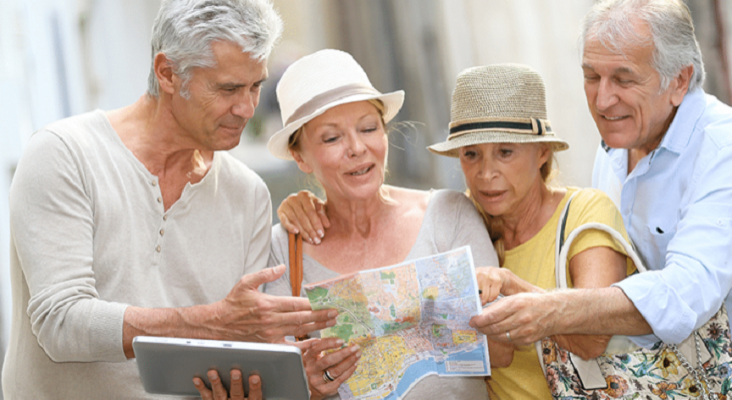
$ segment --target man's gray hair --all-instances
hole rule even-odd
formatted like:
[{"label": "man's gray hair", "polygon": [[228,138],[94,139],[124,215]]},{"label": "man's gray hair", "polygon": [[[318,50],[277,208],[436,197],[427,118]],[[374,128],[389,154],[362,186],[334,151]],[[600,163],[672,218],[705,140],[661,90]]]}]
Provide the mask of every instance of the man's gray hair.
[{"label": "man's gray hair", "polygon": [[173,64],[173,72],[183,80],[181,95],[188,98],[187,84],[191,76],[191,69],[195,67],[215,67],[215,62],[211,47],[214,41],[223,41],[235,43],[255,60],[266,59],[282,32],[282,20],[268,0],[163,0],[160,10],[153,25],[151,42],[152,52],[151,70],[148,81],[148,93],[154,97],[159,97],[159,83],[154,70],[154,58],[159,53],[164,53]]},{"label": "man's gray hair", "polygon": [[[661,76],[661,88],[664,92],[672,80],[677,77],[683,68],[692,65],[694,70],[689,85],[689,92],[701,86],[705,78],[705,74],[701,51],[695,36],[691,14],[687,6],[680,0],[604,0],[595,4],[583,20],[579,42],[581,55],[588,39],[597,39],[604,46],[612,51],[617,51],[622,54],[623,47],[629,45],[641,45],[653,43],[654,47],[652,66]],[[652,33],[652,38],[643,37],[635,30],[638,22],[645,22]]]}]

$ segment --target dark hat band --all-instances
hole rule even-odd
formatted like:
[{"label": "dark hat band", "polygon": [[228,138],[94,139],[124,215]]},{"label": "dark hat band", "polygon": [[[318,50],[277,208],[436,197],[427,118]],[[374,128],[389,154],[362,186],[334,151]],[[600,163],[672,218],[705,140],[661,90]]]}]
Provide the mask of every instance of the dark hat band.
[{"label": "dark hat band", "polygon": [[535,118],[522,118],[502,119],[472,120],[460,123],[451,124],[448,139],[449,140],[473,131],[506,131],[514,133],[525,134],[543,135],[552,132],[550,122],[546,120]]}]

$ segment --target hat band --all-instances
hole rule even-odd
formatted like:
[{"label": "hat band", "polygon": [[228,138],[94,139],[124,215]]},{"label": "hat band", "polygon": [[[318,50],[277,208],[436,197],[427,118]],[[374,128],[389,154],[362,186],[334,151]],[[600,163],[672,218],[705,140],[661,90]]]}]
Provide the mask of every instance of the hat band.
[{"label": "hat band", "polygon": [[451,123],[449,132],[448,141],[468,133],[478,131],[499,131],[522,134],[544,135],[546,133],[552,133],[551,126],[548,120],[533,118],[490,118],[486,119],[478,119],[463,121],[456,123]]},{"label": "hat band", "polygon": [[372,87],[361,83],[356,83],[343,86],[318,94],[308,101],[299,106],[290,116],[286,121],[285,126],[293,122],[310,115],[323,106],[350,96],[362,94],[377,95],[382,94]]}]

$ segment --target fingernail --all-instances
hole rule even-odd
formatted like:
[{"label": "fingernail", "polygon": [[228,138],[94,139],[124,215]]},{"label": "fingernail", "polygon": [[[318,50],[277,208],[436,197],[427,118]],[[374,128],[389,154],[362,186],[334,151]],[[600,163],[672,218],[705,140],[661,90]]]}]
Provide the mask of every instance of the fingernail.
[{"label": "fingernail", "polygon": [[234,381],[237,381],[241,379],[241,374],[237,371],[232,371],[231,375],[231,379]]},{"label": "fingernail", "polygon": [[326,325],[329,327],[332,327],[336,325],[336,321],[335,320],[332,320],[328,321]]},{"label": "fingernail", "polygon": [[312,244],[314,243],[312,238],[309,238],[308,241],[311,245]]},{"label": "fingernail", "polygon": [[338,312],[336,310],[332,310],[328,312],[328,317],[332,319],[338,316]]},{"label": "fingernail", "polygon": [[316,244],[320,244],[321,242],[321,240],[317,237],[315,238],[314,239],[314,240]]},{"label": "fingernail", "polygon": [[354,353],[360,350],[360,347],[357,345],[355,345],[351,347],[351,352]]},{"label": "fingernail", "polygon": [[318,230],[317,233],[319,234],[320,238],[324,237],[324,233],[323,230]]},{"label": "fingernail", "polygon": [[339,339],[336,341],[336,345],[340,346],[344,344],[344,341],[342,339]]},{"label": "fingernail", "polygon": [[357,354],[356,355],[357,358],[360,358],[362,354],[363,353],[359,350]]},{"label": "fingernail", "polygon": [[294,234],[298,234],[300,233],[299,230],[300,229],[294,228],[293,230]]},{"label": "fingernail", "polygon": [[194,386],[200,386],[202,382],[199,378],[194,378],[193,380]]},{"label": "fingernail", "polygon": [[214,372],[208,372],[207,375],[208,376],[210,380],[215,380],[217,378],[217,374]]},{"label": "fingernail", "polygon": [[256,385],[260,383],[260,379],[259,376],[256,375],[251,378],[251,383]]}]

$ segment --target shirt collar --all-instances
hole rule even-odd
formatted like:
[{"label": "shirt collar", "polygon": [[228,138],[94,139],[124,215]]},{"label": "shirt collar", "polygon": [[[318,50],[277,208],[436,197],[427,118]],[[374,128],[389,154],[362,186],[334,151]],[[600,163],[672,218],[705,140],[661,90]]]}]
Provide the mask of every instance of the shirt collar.
[{"label": "shirt collar", "polygon": [[686,94],[676,113],[674,118],[662,140],[659,146],[677,154],[680,154],[688,144],[697,122],[701,116],[705,108],[706,104],[705,94],[703,90],[699,88]]}]

